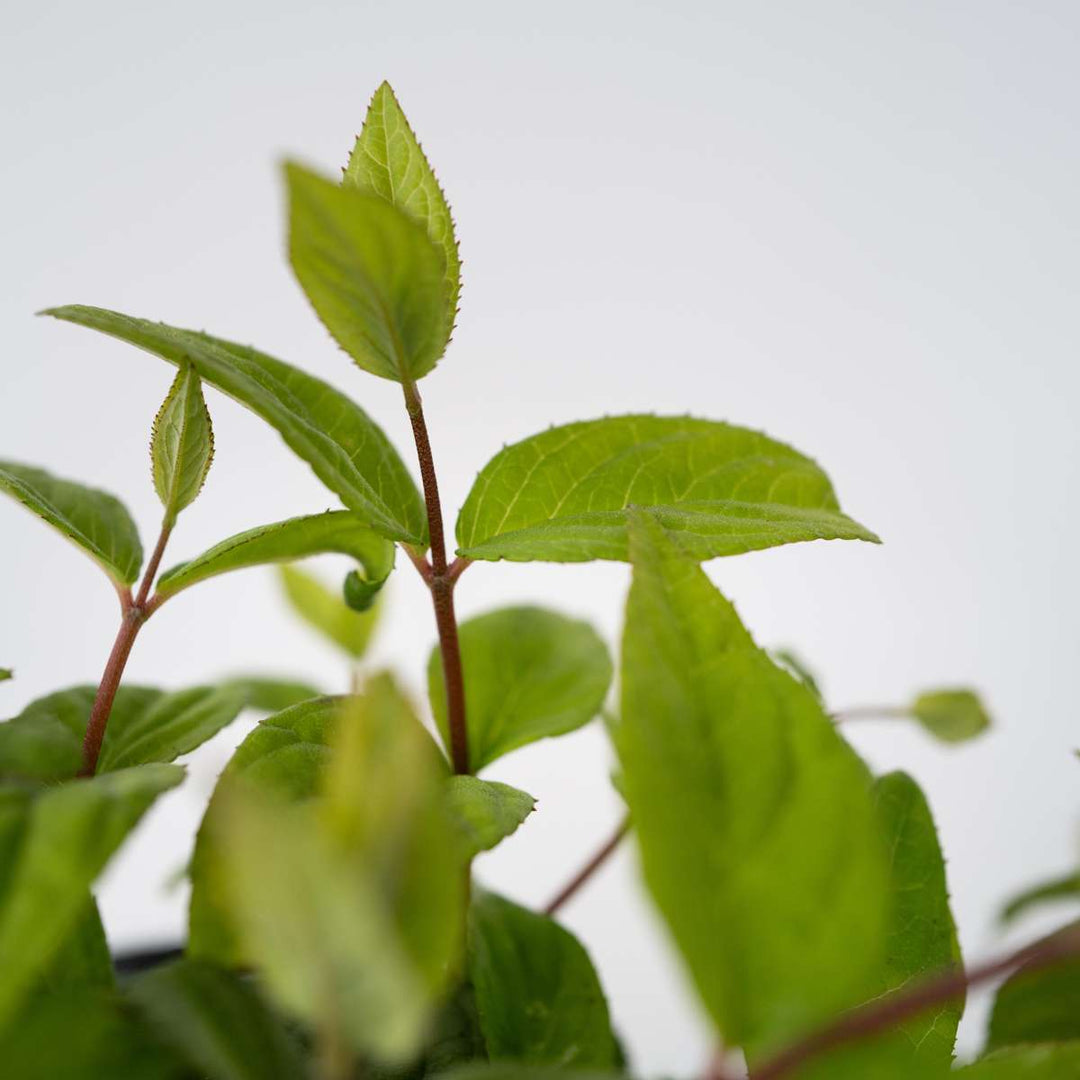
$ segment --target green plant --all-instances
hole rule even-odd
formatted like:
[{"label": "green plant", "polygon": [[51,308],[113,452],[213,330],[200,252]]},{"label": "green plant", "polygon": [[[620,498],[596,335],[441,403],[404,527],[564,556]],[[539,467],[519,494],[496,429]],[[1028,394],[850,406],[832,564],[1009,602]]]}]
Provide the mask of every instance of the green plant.
[{"label": "green plant", "polygon": [[[457,311],[460,263],[449,207],[391,89],[380,86],[340,183],[288,164],[290,261],[328,332],[362,370],[399,383],[414,435],[422,490],[377,424],[354,401],[310,375],[250,347],[100,309],[69,305],[45,313],[126,341],[177,366],[177,376],[153,426],[151,474],[164,509],[160,533],[144,569],[137,527],[115,497],[16,463],[0,463],[0,487],[82,548],[109,576],[120,599],[120,625],[99,686],[58,690],[0,726],[0,1056],[7,1076],[252,1078],[457,1075],[525,1080],[570,1071],[628,1073],[596,973],[582,945],[551,917],[627,835],[639,846],[645,881],[724,1045],[744,1051],[753,1077],[1080,1077],[1080,931],[1074,926],[994,964],[963,970],[933,820],[915,780],[900,773],[874,778],[845,741],[840,724],[868,711],[830,714],[815,679],[795,656],[763,652],[699,564],[715,557],[812,539],[877,539],[842,511],[826,474],[802,453],[752,430],[697,418],[636,415],[565,424],[503,449],[481,471],[457,519],[457,554],[448,554],[434,461],[418,385],[446,353]],[[430,593],[437,638],[427,675],[439,747],[390,673],[355,676],[352,694],[328,698],[305,683],[248,678],[172,692],[124,683],[124,666],[142,628],[176,593],[233,570],[336,552],[356,562],[339,596],[295,566],[281,572],[296,611],[356,663],[363,655],[399,548]],[[541,914],[473,886],[471,860],[513,834],[534,810],[530,795],[477,775],[510,750],[578,728],[605,715],[628,813],[613,837]],[[212,795],[191,860],[191,930],[184,957],[118,984],[90,887],[153,799],[184,779],[175,762],[249,708],[271,712],[240,745]],[[159,574],[176,517],[196,499],[212,462],[213,438],[203,385],[210,384],[270,423],[345,508],[253,528]],[[632,565],[617,707],[606,707],[614,669],[605,644],[589,626],[537,607],[509,607],[457,624],[454,589],[475,560],[618,561]],[[969,690],[939,690],[870,716],[909,715],[949,742],[979,734],[988,717]],[[955,1070],[954,1039],[968,985],[1008,973],[993,1014],[988,1057]],[[1080,895],[1074,874],[1018,898],[1011,914],[1042,900]],[[718,1080],[732,1067],[720,1053],[709,1074]]]}]

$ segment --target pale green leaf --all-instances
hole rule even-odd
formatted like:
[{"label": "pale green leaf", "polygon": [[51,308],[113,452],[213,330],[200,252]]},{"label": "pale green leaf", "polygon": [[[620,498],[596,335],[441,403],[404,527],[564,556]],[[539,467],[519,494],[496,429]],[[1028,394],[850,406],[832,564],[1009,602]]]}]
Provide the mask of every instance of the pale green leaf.
[{"label": "pale green leaf", "polygon": [[451,813],[459,825],[471,856],[493,849],[504,839],[514,833],[536,807],[535,799],[525,792],[505,784],[482,780],[472,776],[461,775],[450,777],[449,796]]},{"label": "pale green leaf", "polygon": [[640,512],[631,519],[631,553],[634,570],[623,644],[621,717],[611,722],[628,804],[640,846],[646,882],[671,929],[701,995],[726,1044],[746,1047],[752,1057],[867,996],[880,965],[888,905],[887,868],[865,768],[835,730],[815,696],[758,650],[732,608],[690,556],[673,546],[654,517]]},{"label": "pale green leaf", "polygon": [[297,1039],[269,1009],[253,982],[203,962],[183,959],[141,974],[126,989],[126,995],[160,1038],[209,1080],[294,1080],[306,1074],[306,1065]]},{"label": "pale green leaf", "polygon": [[0,668],[0,682],[11,680],[14,676],[14,673],[12,669],[4,668]]},{"label": "pale green leaf", "polygon": [[399,540],[427,548],[427,520],[423,501],[406,467],[384,433],[358,405],[324,382],[296,368],[243,345],[93,307],[74,305],[47,310],[45,314],[114,336],[176,364],[189,360],[201,378],[242,403],[276,429],[292,451],[311,466],[319,478],[350,509],[359,512],[370,527],[391,540]]},{"label": "pale green leaf", "polygon": [[789,649],[775,649],[770,654],[777,663],[811,691],[818,701],[824,703],[824,698],[819,679],[816,675],[798,654]]},{"label": "pale green leaf", "polygon": [[361,613],[347,604],[342,593],[328,588],[319,578],[295,566],[281,566],[279,570],[280,581],[291,608],[310,626],[354,659],[359,659],[365,654],[376,626],[380,609],[376,604]]},{"label": "pale green leaf", "polygon": [[1055,1044],[1015,1047],[998,1051],[975,1063],[955,1072],[956,1080],[1080,1080],[1080,1040]]},{"label": "pale green leaf", "polygon": [[760,433],[722,423],[690,418],[635,415],[574,423],[551,429],[502,450],[480,472],[456,522],[459,553],[474,559],[572,562],[598,559],[627,560],[627,509],[642,507],[678,539],[680,547],[699,561],[799,541],[842,538],[876,541],[875,535],[842,514],[827,476],[812,460]]},{"label": "pale green leaf", "polygon": [[214,440],[210,415],[203,397],[199,375],[189,362],[182,362],[175,379],[154,421],[151,443],[152,474],[155,489],[164,507],[166,522],[170,522],[197,497],[203,486],[213,460]]},{"label": "pale green leaf", "polygon": [[590,959],[578,940],[552,920],[485,891],[474,898],[470,912],[468,966],[488,1055],[493,1061],[506,1060],[535,1065],[546,1064],[567,1068],[614,1067],[617,1053],[604,994]]},{"label": "pale green leaf", "polygon": [[1062,901],[1075,903],[1080,902],[1080,872],[1076,872],[1041,883],[1019,893],[1004,907],[1001,918],[1005,922],[1010,922],[1031,910],[1049,903],[1054,903]]},{"label": "pale green leaf", "polygon": [[379,196],[333,183],[293,163],[286,166],[290,217],[289,250],[293,269],[313,308],[336,341],[365,371],[409,385],[432,370],[445,351],[452,325],[448,303],[445,260],[442,251],[429,237],[424,225]]},{"label": "pale green leaf", "polygon": [[193,560],[180,564],[163,574],[156,587],[161,596],[172,596],[184,589],[217,575],[258,565],[288,562],[312,555],[334,553],[350,556],[362,564],[369,580],[383,582],[394,566],[394,546],[368,527],[361,514],[348,511],[333,511],[283,521],[251,529],[224,540]]},{"label": "pale green leaf", "polygon": [[112,854],[158,796],[183,780],[183,768],[155,763],[67,783],[41,791],[34,798],[0,906],[0,951],[4,975],[0,983],[0,1027],[10,1018],[79,919],[85,905],[87,888],[94,882]]},{"label": "pale green leaf", "polygon": [[980,699],[973,691],[965,689],[944,689],[923,692],[917,697],[910,707],[911,714],[926,730],[940,740],[951,743],[963,742],[982,734],[990,725],[990,718]]},{"label": "pale green leaf", "polygon": [[[537,606],[506,607],[465,621],[458,628],[465,680],[470,768],[477,771],[509,751],[542,738],[567,733],[583,726],[600,713],[611,680],[612,666],[605,644],[589,625]],[[436,647],[428,662],[428,686],[433,712],[445,745],[449,747],[448,719],[440,650]]]},{"label": "pale green leaf", "polygon": [[13,497],[90,555],[117,585],[131,585],[137,577],[142,561],[142,550],[136,526],[122,503],[111,494],[56,477],[41,469],[8,461],[0,461],[0,491]]},{"label": "pale green leaf", "polygon": [[448,319],[452,323],[456,314],[460,283],[460,261],[451,213],[439,184],[421,148],[389,83],[384,81],[373,95],[361,133],[357,138],[344,173],[343,184],[377,195],[410,215],[424,226],[430,239],[442,250],[444,257]]},{"label": "pale green leaf", "polygon": [[325,691],[310,683],[300,680],[281,679],[257,675],[246,675],[230,678],[223,686],[235,686],[245,693],[248,708],[269,712],[277,712],[317,697],[323,696]]}]

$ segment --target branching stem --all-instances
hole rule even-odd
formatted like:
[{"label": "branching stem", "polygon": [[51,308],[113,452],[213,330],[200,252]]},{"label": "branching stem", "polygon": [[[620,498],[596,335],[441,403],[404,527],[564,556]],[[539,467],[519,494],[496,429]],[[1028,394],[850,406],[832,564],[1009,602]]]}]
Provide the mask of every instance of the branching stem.
[{"label": "branching stem", "polygon": [[544,908],[544,914],[552,916],[593,877],[615,851],[630,830],[630,818],[627,814],[621,821],[612,835]]},{"label": "branching stem", "polygon": [[430,563],[418,557],[414,551],[406,549],[427,585],[431,594],[439,641],[445,688],[452,765],[456,774],[466,774],[470,772],[464,687],[459,638],[453,598],[454,586],[468,560],[457,559],[451,566],[447,565],[443,519],[434,463],[420,396],[414,383],[404,383],[403,390],[415,441],[427,514],[431,554]]},{"label": "branching stem", "polygon": [[129,590],[121,592],[122,619],[93,702],[82,746],[82,763],[79,776],[88,777],[95,774],[109,718],[128,659],[139,631],[154,608],[147,603],[149,591],[157,574],[173,524],[167,520],[163,525],[153,552],[148,562],[136,596],[133,601]]}]

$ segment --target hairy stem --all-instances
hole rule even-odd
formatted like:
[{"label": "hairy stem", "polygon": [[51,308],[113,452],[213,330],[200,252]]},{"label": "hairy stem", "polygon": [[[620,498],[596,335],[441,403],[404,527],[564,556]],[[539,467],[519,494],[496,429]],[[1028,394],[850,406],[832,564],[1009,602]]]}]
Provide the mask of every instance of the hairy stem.
[{"label": "hairy stem", "polygon": [[126,603],[122,593],[122,619],[93,702],[82,746],[82,765],[78,775],[87,778],[95,774],[109,718],[126,665],[138,633],[151,611],[147,604],[148,594],[161,562],[173,525],[167,520],[163,526],[134,600]]},{"label": "hairy stem", "polygon": [[406,406],[411,422],[418,457],[427,514],[431,555],[430,566],[426,569],[410,554],[428,585],[431,595],[438,634],[446,697],[452,764],[456,774],[466,774],[470,772],[464,686],[458,630],[453,601],[454,585],[463,567],[457,559],[451,568],[447,563],[443,520],[435,468],[420,396],[414,383],[404,383],[403,387]]},{"label": "hairy stem", "polygon": [[553,915],[592,878],[614,852],[630,830],[630,817],[626,814],[612,835],[544,908],[544,914]]},{"label": "hairy stem", "polygon": [[968,970],[950,970],[924,980],[848,1012],[767,1060],[751,1071],[752,1080],[775,1080],[792,1075],[809,1060],[835,1047],[869,1038],[931,1008],[938,1006],[960,996],[969,988],[1005,975],[1022,966],[1029,970],[1050,967],[1064,959],[1080,955],[1080,930],[1070,930],[1038,942],[1008,956]]}]

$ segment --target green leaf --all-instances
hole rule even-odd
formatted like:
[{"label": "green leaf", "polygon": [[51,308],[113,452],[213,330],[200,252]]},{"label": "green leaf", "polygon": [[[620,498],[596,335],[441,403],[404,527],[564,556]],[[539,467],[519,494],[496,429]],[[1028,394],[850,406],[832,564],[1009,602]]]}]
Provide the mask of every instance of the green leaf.
[{"label": "green leaf", "polygon": [[235,751],[217,784],[198,832],[191,867],[192,888],[189,917],[189,953],[194,957],[213,960],[229,966],[238,964],[239,950],[234,927],[225,902],[224,868],[217,836],[224,790],[232,781],[243,780],[268,795],[287,801],[302,802],[315,796],[323,769],[329,757],[331,732],[340,715],[343,698],[321,697],[296,705],[259,722]]},{"label": "green leaf", "polygon": [[423,501],[407,469],[384,433],[358,405],[324,382],[300,370],[246,346],[93,307],[74,305],[51,309],[42,313],[117,337],[176,364],[189,360],[203,380],[241,402],[276,429],[291,449],[312,467],[318,477],[347,507],[361,514],[368,525],[385,537],[427,548],[427,519]]},{"label": "green leaf", "polygon": [[779,649],[771,651],[770,655],[782,668],[792,675],[810,691],[818,701],[824,703],[824,696],[822,692],[819,679],[798,654],[789,649]]},{"label": "green leaf", "polygon": [[1001,918],[1003,922],[1010,922],[1031,910],[1045,904],[1060,901],[1080,901],[1080,871],[1036,885],[1019,893],[1004,907]]},{"label": "green leaf", "polygon": [[3,959],[4,978],[0,982],[0,1028],[11,1017],[84,911],[86,892],[125,837],[159,795],[183,780],[183,768],[155,763],[64,784],[42,791],[33,799],[0,906],[0,955]]},{"label": "green leaf", "polygon": [[828,477],[812,460],[760,433],[722,423],[690,418],[632,415],[570,424],[553,428],[504,449],[481,470],[456,522],[459,553],[473,559],[572,562],[600,559],[627,561],[627,512],[634,506],[646,509],[697,561],[799,541],[841,538],[877,541],[876,536],[841,513]]},{"label": "green leaf", "polygon": [[316,577],[294,566],[283,566],[279,568],[280,579],[286,596],[293,610],[308,624],[354,659],[358,659],[365,654],[377,622],[379,607],[373,607],[364,612],[358,612],[348,605],[340,592],[331,591]]},{"label": "green leaf", "polygon": [[449,795],[451,813],[460,826],[470,857],[494,848],[504,839],[514,833],[535,808],[536,803],[531,795],[505,784],[482,780],[472,776],[459,775],[450,778]]},{"label": "green leaf", "polygon": [[641,512],[630,519],[633,574],[623,645],[621,717],[611,723],[627,800],[639,841],[646,882],[670,927],[704,1001],[726,1043],[745,1047],[752,1057],[864,998],[879,967],[887,912],[887,871],[865,768],[837,732],[812,693],[778,667],[754,643],[729,604],[690,556],[675,548],[653,516]]},{"label": "green leaf", "polygon": [[270,712],[277,712],[317,697],[323,696],[325,692],[314,685],[300,680],[287,680],[255,675],[247,675],[230,678],[223,686],[236,687],[245,693],[248,708]]},{"label": "green leaf", "polygon": [[404,211],[424,226],[431,241],[442,250],[444,258],[448,320],[452,324],[456,314],[460,283],[460,261],[451,213],[439,184],[389,84],[384,81],[373,95],[361,133],[357,138],[344,173],[343,184],[378,196]]},{"label": "green leaf", "polygon": [[175,379],[154,421],[151,445],[152,472],[155,489],[165,509],[165,521],[170,524],[182,510],[192,503],[202,489],[213,459],[214,441],[210,415],[203,397],[199,376],[189,362],[182,362]]},{"label": "green leaf", "polygon": [[9,494],[90,555],[118,586],[131,585],[137,577],[142,561],[142,550],[136,526],[122,503],[109,493],[55,477],[42,469],[0,460],[0,491]]},{"label": "green leaf", "polygon": [[346,511],[334,511],[291,519],[251,529],[224,540],[191,561],[183,563],[163,574],[156,588],[160,595],[171,596],[195,584],[220,574],[259,565],[288,562],[308,556],[329,553],[339,553],[352,557],[362,564],[369,578],[380,583],[386,580],[394,565],[394,546],[367,527],[362,514]]},{"label": "green leaf", "polygon": [[959,1070],[954,1074],[960,1080],[1080,1080],[1080,1042],[1075,1041],[1066,1043],[1009,1048],[995,1053],[973,1064]]},{"label": "green leaf", "polygon": [[973,691],[965,689],[944,689],[924,692],[917,697],[910,707],[911,715],[931,734],[942,741],[953,743],[966,741],[983,733],[990,725],[990,718],[980,699]]},{"label": "green leaf", "polygon": [[442,250],[431,241],[423,224],[379,196],[336,184],[292,163],[286,166],[290,218],[289,251],[294,272],[317,314],[339,345],[367,372],[405,384],[413,383],[433,369],[446,349],[452,325],[446,279],[447,269]]},{"label": "green leaf", "polygon": [[[475,772],[509,751],[540,739],[573,731],[599,715],[612,677],[611,661],[603,641],[589,625],[539,607],[521,606],[504,608],[462,622],[459,633],[466,690],[470,766]],[[434,715],[445,745],[450,745],[440,649],[433,650],[428,663],[428,688]]]},{"label": "green leaf", "polygon": [[0,668],[0,682],[11,680],[14,676],[14,673],[12,669]]},{"label": "green leaf", "polygon": [[308,1071],[297,1041],[270,1010],[253,983],[214,966],[197,961],[183,959],[138,976],[127,989],[127,995],[163,1043],[172,1047],[208,1080],[296,1080]]},{"label": "green leaf", "polygon": [[[1055,1043],[1076,1040],[1080,1043],[1080,958],[1074,955],[1052,966],[1033,967],[1029,964],[1018,969],[998,990],[989,1024],[987,1049],[993,1051],[1010,1045],[1036,1043]],[[1075,923],[1065,931],[1080,932],[1080,923]]]},{"label": "green leaf", "polygon": [[607,1004],[595,970],[580,943],[552,919],[530,911],[488,892],[474,898],[470,913],[468,970],[475,992],[480,1024],[491,1059],[574,1068],[607,1067],[616,1064],[617,1051],[611,1030]]}]

